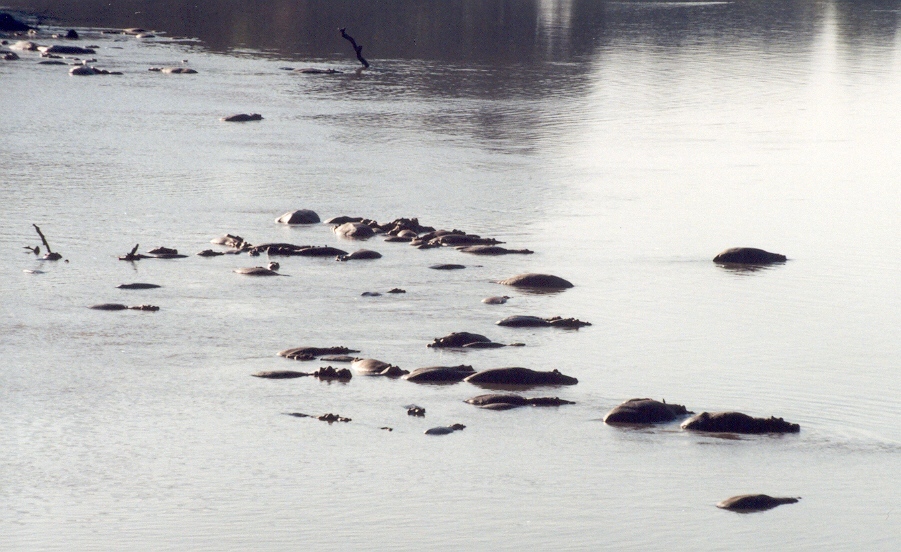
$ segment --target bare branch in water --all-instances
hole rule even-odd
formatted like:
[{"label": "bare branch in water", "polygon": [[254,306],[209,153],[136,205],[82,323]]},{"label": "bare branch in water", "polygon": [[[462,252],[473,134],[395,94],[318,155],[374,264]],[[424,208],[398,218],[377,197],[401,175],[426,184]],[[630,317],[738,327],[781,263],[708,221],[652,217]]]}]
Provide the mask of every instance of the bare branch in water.
[{"label": "bare branch in water", "polygon": [[356,54],[357,58],[362,64],[364,68],[369,68],[370,64],[368,62],[361,54],[361,52],[363,47],[357,44],[353,37],[352,37],[345,32],[347,28],[340,28],[341,36],[350,42]]}]

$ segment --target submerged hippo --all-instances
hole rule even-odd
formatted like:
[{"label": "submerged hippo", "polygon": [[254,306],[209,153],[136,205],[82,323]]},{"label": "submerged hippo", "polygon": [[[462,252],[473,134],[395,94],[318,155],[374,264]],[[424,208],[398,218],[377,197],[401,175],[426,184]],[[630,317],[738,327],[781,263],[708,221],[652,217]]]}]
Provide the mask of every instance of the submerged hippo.
[{"label": "submerged hippo", "polygon": [[335,256],[337,261],[364,260],[368,260],[381,258],[383,256],[379,253],[371,250],[362,249],[349,254]]},{"label": "submerged hippo", "polygon": [[459,424],[454,424],[450,426],[445,426],[437,427],[429,429],[424,432],[427,435],[446,435],[458,431],[465,429],[466,426]]},{"label": "submerged hippo", "polygon": [[557,406],[576,403],[561,399],[557,397],[542,397],[528,398],[513,394],[486,394],[467,399],[465,402],[481,408],[493,410],[505,410],[523,406]]},{"label": "submerged hippo", "polygon": [[801,430],[799,424],[790,423],[780,418],[755,418],[739,412],[719,412],[713,413],[703,412],[685,421],[682,425],[682,429],[698,431],[724,433],[754,434],[773,433],[797,433]]},{"label": "submerged hippo", "polygon": [[351,367],[358,371],[361,375],[372,376],[377,376],[398,377],[404,375],[409,374],[409,371],[403,370],[398,367],[385,362],[374,359],[358,359],[351,362]]},{"label": "submerged hippo", "polygon": [[514,315],[496,322],[497,325],[509,327],[557,327],[571,329],[576,329],[586,326],[591,326],[591,323],[581,321],[574,318],[565,318],[560,317],[542,318],[535,316]]},{"label": "submerged hippo", "polygon": [[36,49],[46,54],[54,54],[69,55],[76,54],[80,55],[87,54],[95,54],[96,52],[94,49],[68,45],[53,45],[49,46],[41,46]]},{"label": "submerged hippo", "polygon": [[147,70],[154,72],[159,72],[165,74],[197,74],[197,71],[193,69],[185,67],[152,67]]},{"label": "submerged hippo", "polygon": [[321,380],[329,380],[348,381],[353,378],[350,370],[346,368],[337,369],[331,366],[321,367],[310,375]]},{"label": "submerged hippo", "polygon": [[314,211],[307,209],[302,209],[283,214],[283,215],[276,219],[275,223],[288,224],[314,224],[320,222],[320,217]]},{"label": "submerged hippo", "polygon": [[482,303],[489,304],[504,304],[511,298],[508,296],[496,296],[492,297],[488,297],[481,300]]},{"label": "submerged hippo", "polygon": [[439,270],[460,270],[467,268],[463,265],[457,264],[437,264],[429,267],[430,269]]},{"label": "submerged hippo", "polygon": [[554,290],[573,288],[575,285],[564,279],[553,275],[533,273],[526,273],[502,280],[498,281],[500,284],[518,287]]},{"label": "submerged hippo", "polygon": [[263,371],[251,375],[254,377],[269,379],[289,379],[310,376],[310,373],[293,371]]},{"label": "submerged hippo", "polygon": [[537,371],[520,367],[508,367],[485,370],[467,377],[464,381],[479,385],[574,385],[579,382],[576,378],[564,375],[557,370],[547,371]]},{"label": "submerged hippo", "polygon": [[350,239],[364,239],[374,236],[374,230],[369,226],[365,224],[357,222],[347,222],[334,228],[335,233],[342,237]]},{"label": "submerged hippo", "polygon": [[363,217],[338,216],[327,220],[325,223],[331,225],[339,226],[346,223],[350,222],[359,223],[363,221]]},{"label": "submerged hippo", "polygon": [[760,249],[740,247],[725,250],[716,256],[713,261],[717,263],[728,264],[739,264],[762,265],[786,262],[787,259],[785,255],[765,251]]},{"label": "submerged hippo", "polygon": [[344,355],[350,353],[358,353],[360,351],[341,346],[333,347],[317,347],[305,346],[283,350],[276,353],[280,356],[297,360],[311,360],[326,355]]},{"label": "submerged hippo", "polygon": [[240,114],[236,114],[220,118],[221,121],[226,122],[240,122],[259,121],[263,119],[262,115],[256,113],[250,114],[246,114],[242,113]]},{"label": "submerged hippo", "polygon": [[687,410],[685,406],[676,404],[669,404],[648,398],[635,398],[624,402],[613,409],[604,417],[604,422],[608,424],[651,424],[672,421],[679,417],[695,413]]},{"label": "submerged hippo", "polygon": [[121,304],[106,303],[102,304],[94,305],[88,308],[96,310],[112,311],[129,310],[151,311],[151,312],[160,310],[160,307],[152,305],[144,305],[128,306]]},{"label": "submerged hippo", "polygon": [[495,256],[511,254],[533,254],[533,251],[526,249],[518,250],[508,249],[500,246],[488,245],[473,245],[471,246],[463,246],[456,248],[462,252],[476,255],[491,256]]},{"label": "submerged hippo", "polygon": [[[433,343],[429,344],[428,347],[433,348],[465,348],[463,347],[476,348],[480,344],[484,344],[488,345],[493,343],[490,339],[483,335],[466,332],[454,332],[446,336],[434,339]],[[496,344],[502,346],[502,344]]]},{"label": "submerged hippo", "polygon": [[456,366],[441,366],[418,368],[403,378],[416,383],[455,383],[461,381],[468,376],[476,373],[472,366],[464,365]]},{"label": "submerged hippo", "polygon": [[278,276],[282,275],[275,270],[270,268],[258,267],[242,267],[234,270],[234,272],[238,274],[256,276]]},{"label": "submerged hippo", "polygon": [[156,284],[146,283],[132,283],[128,284],[121,284],[116,287],[122,289],[127,289],[131,290],[138,289],[151,289],[160,288],[161,286]]},{"label": "submerged hippo", "polygon": [[743,495],[734,496],[720,502],[716,506],[719,508],[742,513],[757,512],[771,509],[783,504],[788,504],[797,503],[800,498],[788,497],[773,497],[762,494],[747,494]]}]

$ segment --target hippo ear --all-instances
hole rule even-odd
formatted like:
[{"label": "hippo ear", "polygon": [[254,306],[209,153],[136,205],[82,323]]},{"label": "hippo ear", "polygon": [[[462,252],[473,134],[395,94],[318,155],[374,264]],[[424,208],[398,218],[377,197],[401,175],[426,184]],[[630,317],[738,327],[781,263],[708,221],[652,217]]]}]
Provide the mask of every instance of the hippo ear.
[{"label": "hippo ear", "polygon": [[555,369],[554,368],[553,373],[558,374],[560,373],[559,370]]}]

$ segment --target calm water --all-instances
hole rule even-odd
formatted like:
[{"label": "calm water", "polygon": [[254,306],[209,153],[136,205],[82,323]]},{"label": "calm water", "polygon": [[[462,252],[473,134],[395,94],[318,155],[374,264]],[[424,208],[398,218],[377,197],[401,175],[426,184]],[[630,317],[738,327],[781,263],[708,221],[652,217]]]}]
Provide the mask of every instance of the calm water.
[{"label": "calm water", "polygon": [[[42,17],[45,32],[74,27],[97,49],[96,65],[124,76],[70,77],[64,67],[38,65],[34,53],[0,65],[0,278],[0,506],[0,548],[7,550],[235,550],[458,549],[895,550],[901,545],[901,380],[898,376],[901,131],[901,1],[617,2],[590,1],[200,2],[2,2]],[[572,407],[491,412],[461,402],[484,391],[467,383],[437,387],[359,375],[346,384],[251,378],[259,370],[318,368],[275,356],[284,347],[341,345],[408,369],[437,364],[555,368],[579,378],[578,386],[530,391],[577,401]],[[435,227],[464,229],[536,251],[533,256],[470,257],[450,249],[420,251],[402,244],[340,241],[326,225],[289,228],[272,223],[279,214],[298,208],[386,220],[412,215]],[[602,415],[624,399],[648,396],[684,404],[694,411],[734,410],[801,423],[800,435],[724,439],[681,432],[675,424],[639,431],[606,427]],[[243,256],[195,257],[226,231],[258,243],[281,241],[379,250],[384,258],[355,264],[297,257],[280,259],[285,277],[255,280],[231,271],[267,261]],[[728,271],[709,261],[719,250],[741,244],[788,254],[786,265],[754,272]],[[530,296],[491,282],[528,271],[557,273],[577,286],[560,294]],[[752,491],[804,499],[763,514],[737,515],[713,507],[721,499]],[[594,325],[577,331],[499,328],[492,323],[511,314],[575,316]],[[425,344],[452,331],[471,331],[526,348],[437,352]],[[192,256],[178,260],[117,261],[134,245],[175,247]],[[30,224],[37,223],[69,263],[42,263],[20,248],[40,243]],[[91,311],[85,307],[102,302],[160,305],[157,313]],[[360,75],[339,25],[356,37],[374,67]],[[162,31],[152,40],[99,33],[99,28],[137,26]],[[354,422],[331,425],[282,413],[340,413]],[[237,112],[262,112],[263,122],[231,125],[218,118]],[[279,69],[286,66],[336,68],[341,75],[300,75]],[[425,428],[456,423],[468,426],[452,436],[426,437]],[[186,64],[197,75],[162,75],[147,67]],[[114,286],[131,281],[155,282],[161,289],[125,292]],[[394,288],[408,293],[364,299],[359,293]],[[485,306],[480,298],[511,294],[506,306]],[[450,273],[427,268],[446,261],[468,266]],[[408,403],[426,407],[425,419],[406,416]]]}]

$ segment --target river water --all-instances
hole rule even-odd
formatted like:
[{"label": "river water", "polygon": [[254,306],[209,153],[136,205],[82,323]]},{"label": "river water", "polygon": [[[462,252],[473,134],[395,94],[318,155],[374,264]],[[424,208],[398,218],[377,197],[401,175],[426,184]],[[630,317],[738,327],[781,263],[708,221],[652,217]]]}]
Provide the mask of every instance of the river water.
[{"label": "river water", "polygon": [[[75,77],[28,52],[0,65],[0,278],[0,505],[0,548],[7,550],[457,550],[461,549],[896,550],[901,544],[901,382],[898,372],[901,132],[901,3],[894,1],[613,2],[572,0],[333,2],[79,2],[2,0],[7,6],[42,17],[41,44],[60,43],[47,34],[73,27],[97,50],[95,65],[124,75]],[[249,377],[262,370],[313,370],[323,363],[286,361],[275,352],[300,345],[345,345],[407,369],[439,364],[556,369],[580,379],[578,385],[529,391],[576,401],[568,407],[483,411],[462,402],[485,391],[467,383],[439,387],[357,375],[347,384]],[[416,216],[423,224],[491,236],[535,254],[475,258],[449,248],[422,250],[376,238],[358,244],[337,238],[328,225],[289,227],[272,222],[283,212],[300,209],[385,220]],[[697,411],[735,410],[800,423],[799,435],[724,438],[684,432],[675,423],[644,430],[609,427],[600,421],[609,409],[630,397],[664,398]],[[379,250],[375,262],[280,257],[282,278],[252,279],[231,270],[267,262],[263,256],[194,257],[226,231],[254,243],[284,242]],[[710,261],[719,251],[737,245],[786,253],[789,262],[764,270],[735,272]],[[743,492],[802,497],[799,503],[747,516],[719,510],[715,502]],[[493,282],[523,272],[552,272],[576,287],[556,294],[527,294]],[[455,352],[427,348],[433,337],[466,330],[521,347]],[[578,330],[502,328],[493,322],[512,314],[576,317],[594,325]],[[185,259],[119,261],[135,244],[178,248]],[[21,247],[39,245],[33,222],[68,262],[42,262]],[[362,73],[338,26],[355,36],[373,67]],[[159,312],[87,310],[102,302],[159,305]],[[140,26],[157,31],[154,39],[101,33],[99,29]],[[261,122],[228,125],[218,118],[238,112],[262,113]],[[329,424],[287,413],[339,413],[353,422]],[[423,436],[424,429],[456,422],[467,429],[442,437]],[[152,66],[191,66],[192,75],[149,73]],[[334,75],[297,74],[282,67],[337,68]],[[123,292],[116,285],[153,281],[160,289]],[[462,263],[464,271],[429,270],[435,263]],[[482,297],[511,295],[506,305],[483,305]],[[425,419],[406,415],[410,403],[426,408]],[[397,286],[406,294],[360,297]]]}]

